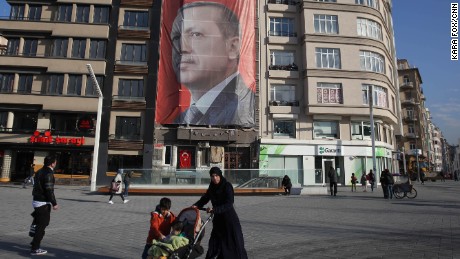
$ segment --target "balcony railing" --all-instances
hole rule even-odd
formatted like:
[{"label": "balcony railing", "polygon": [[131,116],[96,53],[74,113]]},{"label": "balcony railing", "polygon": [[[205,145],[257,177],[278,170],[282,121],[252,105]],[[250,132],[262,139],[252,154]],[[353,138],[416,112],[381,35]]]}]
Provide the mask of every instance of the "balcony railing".
[{"label": "balcony railing", "polygon": [[296,5],[300,3],[298,0],[268,0],[268,4],[277,4],[292,5]]},{"label": "balcony railing", "polygon": [[272,100],[274,101],[270,101],[269,104],[271,106],[299,106],[299,102],[298,100],[292,101],[284,101]]},{"label": "balcony railing", "polygon": [[414,133],[407,133],[405,136],[408,138],[419,138],[419,136]]},{"label": "balcony railing", "polygon": [[297,33],[296,32],[292,32],[276,31],[270,31],[268,32],[269,36],[273,36],[290,37],[297,37]]},{"label": "balcony railing", "polygon": [[418,119],[416,117],[412,116],[407,116],[403,118],[407,121],[417,121]]},{"label": "balcony railing", "polygon": [[269,66],[269,70],[279,70],[294,71],[298,71],[298,66],[294,63],[287,65],[271,65]]},{"label": "balcony railing", "polygon": [[126,101],[141,102],[145,102],[145,97],[141,96],[126,96],[118,95],[114,95],[113,98],[113,100],[122,101]]},{"label": "balcony railing", "polygon": [[413,82],[403,82],[400,87],[403,88],[413,88],[414,84],[413,86]]},{"label": "balcony railing", "polygon": [[402,104],[406,104],[415,105],[416,103],[414,98],[409,99],[403,100],[401,102]]}]

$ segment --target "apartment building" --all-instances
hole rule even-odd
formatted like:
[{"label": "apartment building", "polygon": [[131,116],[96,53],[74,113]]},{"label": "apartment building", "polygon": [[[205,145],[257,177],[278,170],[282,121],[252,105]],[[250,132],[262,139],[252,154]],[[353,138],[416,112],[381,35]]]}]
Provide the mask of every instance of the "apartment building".
[{"label": "apartment building", "polygon": [[[279,168],[284,169],[283,173],[289,174],[293,183],[308,186],[323,186],[329,181],[327,173],[332,165],[340,175],[339,184],[347,185],[353,172],[357,178],[374,167],[371,136],[375,135],[375,152],[377,177],[384,168],[397,172],[397,166],[394,162],[396,147],[395,136],[399,131],[399,93],[396,75],[397,70],[394,46],[394,36],[391,12],[392,8],[391,1],[374,0],[364,1],[360,0],[298,1],[269,0],[260,2],[259,12],[260,28],[260,141],[260,169],[276,174]],[[374,123],[374,133],[371,129],[371,119]]]},{"label": "apartment building", "polygon": [[401,110],[401,115],[403,123],[403,136],[399,144],[401,148],[405,151],[406,161],[406,168],[409,173],[414,175],[414,178],[418,177],[419,172],[425,172],[427,177],[433,177],[437,174],[430,175],[437,159],[435,155],[436,151],[433,141],[439,141],[439,136],[433,134],[435,127],[431,120],[429,111],[425,106],[425,98],[422,87],[422,79],[420,74],[418,68],[411,66],[408,61],[401,58],[398,62],[398,78],[400,86]]}]

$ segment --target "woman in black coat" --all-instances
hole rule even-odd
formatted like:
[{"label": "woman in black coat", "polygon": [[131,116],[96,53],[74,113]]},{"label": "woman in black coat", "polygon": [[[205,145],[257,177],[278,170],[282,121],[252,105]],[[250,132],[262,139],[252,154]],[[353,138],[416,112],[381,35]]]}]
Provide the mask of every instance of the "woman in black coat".
[{"label": "woman in black coat", "polygon": [[207,208],[208,213],[214,213],[213,226],[209,242],[206,258],[211,258],[248,259],[244,244],[244,240],[241,227],[238,216],[233,206],[234,200],[234,193],[232,185],[223,177],[222,172],[218,167],[212,167],[210,171],[211,182],[205,194],[201,197],[199,201],[194,204],[193,207],[203,208],[210,200],[213,208]]}]

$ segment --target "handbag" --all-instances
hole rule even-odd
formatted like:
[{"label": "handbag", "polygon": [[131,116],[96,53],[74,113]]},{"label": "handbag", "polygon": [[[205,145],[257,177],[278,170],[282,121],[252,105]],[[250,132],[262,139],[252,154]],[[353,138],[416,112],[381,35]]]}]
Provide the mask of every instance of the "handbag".
[{"label": "handbag", "polygon": [[119,188],[120,184],[116,182],[112,182],[111,185],[111,189],[114,193],[115,192],[119,191]]}]

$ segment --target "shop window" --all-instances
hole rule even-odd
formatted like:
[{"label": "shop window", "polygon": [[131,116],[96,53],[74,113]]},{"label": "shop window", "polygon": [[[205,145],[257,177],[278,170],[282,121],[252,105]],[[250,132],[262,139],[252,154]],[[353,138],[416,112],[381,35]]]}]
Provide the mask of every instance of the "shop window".
[{"label": "shop window", "polygon": [[55,168],[55,172],[60,174],[73,175],[90,175],[91,170],[92,166],[92,155],[89,151],[88,153],[82,152],[56,152],[57,163],[57,167]]},{"label": "shop window", "polygon": [[116,139],[140,140],[141,117],[127,117],[117,116],[116,119],[116,124],[115,135]]},{"label": "shop window", "polygon": [[37,128],[37,121],[38,113],[33,113],[15,112],[14,115],[13,127],[13,131],[20,132],[25,132],[27,133],[35,131]]},{"label": "shop window", "polygon": [[314,129],[314,138],[324,138],[337,139],[338,137],[338,122],[336,121],[316,121],[313,123]]},{"label": "shop window", "polygon": [[295,121],[287,120],[275,120],[274,123],[274,136],[277,137],[286,137],[295,138]]}]

